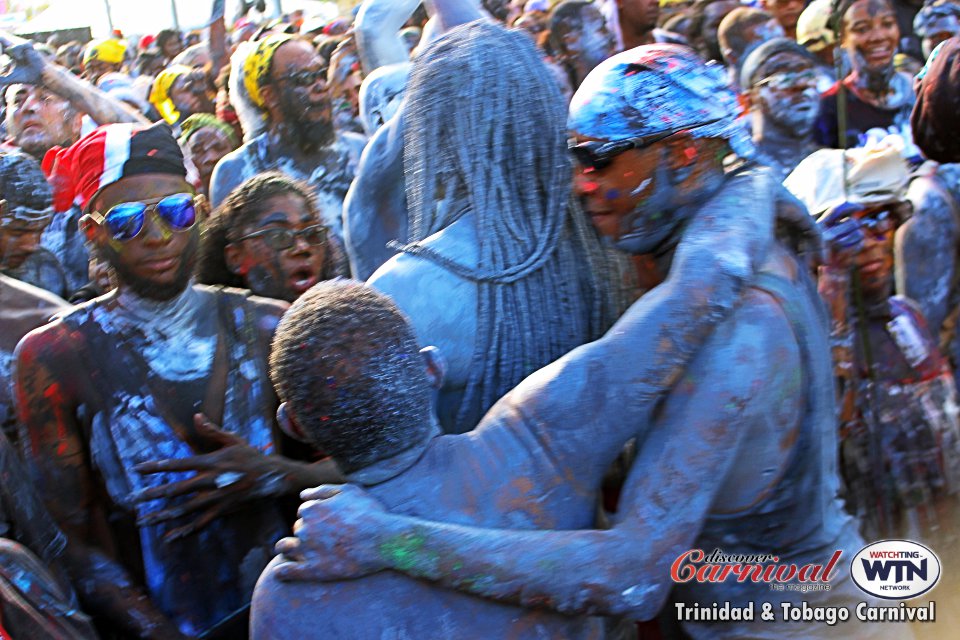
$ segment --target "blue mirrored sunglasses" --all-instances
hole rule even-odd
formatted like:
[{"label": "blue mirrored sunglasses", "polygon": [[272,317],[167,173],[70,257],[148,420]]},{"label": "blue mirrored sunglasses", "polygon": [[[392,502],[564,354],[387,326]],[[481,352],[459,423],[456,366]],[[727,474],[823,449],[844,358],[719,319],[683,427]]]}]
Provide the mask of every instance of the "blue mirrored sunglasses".
[{"label": "blue mirrored sunglasses", "polygon": [[105,225],[111,237],[119,241],[127,241],[136,237],[143,230],[147,212],[153,210],[160,221],[172,231],[186,231],[193,227],[197,220],[197,208],[203,197],[187,193],[181,193],[164,197],[156,201],[120,203],[109,209],[104,216],[97,211],[89,214],[98,224]]}]

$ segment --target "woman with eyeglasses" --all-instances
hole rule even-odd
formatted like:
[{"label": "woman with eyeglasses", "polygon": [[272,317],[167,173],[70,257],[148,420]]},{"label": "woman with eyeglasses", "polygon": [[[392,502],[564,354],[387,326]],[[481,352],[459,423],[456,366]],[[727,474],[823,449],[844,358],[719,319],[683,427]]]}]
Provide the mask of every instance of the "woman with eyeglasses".
[{"label": "woman with eyeglasses", "polygon": [[847,148],[861,146],[861,137],[872,128],[902,130],[908,127],[911,110],[915,98],[911,78],[895,70],[894,59],[900,38],[900,32],[895,11],[889,0],[843,0],[838,10],[841,21],[840,40],[852,67],[852,72],[843,79],[842,84],[846,106],[843,113],[845,136],[840,133],[839,112],[841,83],[838,82],[821,97],[820,111],[815,129],[815,139],[821,145],[833,148]]},{"label": "woman with eyeglasses", "polygon": [[200,282],[248,289],[256,295],[292,301],[319,281],[347,274],[343,259],[334,243],[328,242],[328,230],[321,220],[315,197],[307,185],[277,172],[266,172],[248,180],[230,194],[208,223],[203,234],[197,272]]}]

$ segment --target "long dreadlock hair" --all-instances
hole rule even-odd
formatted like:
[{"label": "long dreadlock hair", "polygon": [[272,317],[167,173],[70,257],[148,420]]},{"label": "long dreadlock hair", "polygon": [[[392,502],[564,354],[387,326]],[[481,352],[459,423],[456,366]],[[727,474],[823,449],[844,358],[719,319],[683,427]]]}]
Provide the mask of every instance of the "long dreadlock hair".
[{"label": "long dreadlock hair", "polygon": [[[416,60],[410,79],[405,110],[404,166],[410,219],[410,244],[402,250],[433,262],[479,285],[478,329],[468,382],[456,419],[458,427],[471,428],[494,402],[528,375],[576,347],[600,336],[618,314],[610,286],[615,277],[609,259],[572,194],[572,169],[566,146],[566,107],[558,87],[527,36],[482,20],[458,27],[429,46]],[[479,245],[479,266],[464,263],[418,243],[469,213],[474,217]]]}]

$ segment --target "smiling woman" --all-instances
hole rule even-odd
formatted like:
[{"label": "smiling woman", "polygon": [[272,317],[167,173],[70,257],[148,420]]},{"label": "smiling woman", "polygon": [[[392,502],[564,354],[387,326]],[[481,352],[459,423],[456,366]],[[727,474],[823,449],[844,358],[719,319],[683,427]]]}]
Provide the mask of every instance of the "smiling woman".
[{"label": "smiling woman", "polygon": [[859,137],[871,128],[900,129],[908,125],[910,112],[914,101],[914,94],[910,78],[895,71],[893,61],[900,35],[895,12],[888,0],[844,0],[839,9],[842,20],[841,42],[851,62],[854,71],[843,80],[843,88],[847,92],[846,123],[845,137],[838,132],[838,93],[842,90],[839,82],[823,94],[815,136],[819,144],[835,148],[859,146]]}]

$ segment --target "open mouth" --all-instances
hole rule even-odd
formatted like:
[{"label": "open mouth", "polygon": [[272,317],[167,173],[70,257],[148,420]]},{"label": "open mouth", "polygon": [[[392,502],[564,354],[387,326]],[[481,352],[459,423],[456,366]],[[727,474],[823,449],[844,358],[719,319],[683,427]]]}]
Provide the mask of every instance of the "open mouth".
[{"label": "open mouth", "polygon": [[308,267],[301,267],[292,271],[289,280],[290,286],[296,293],[301,294],[306,291],[319,282],[319,279],[314,270]]}]

